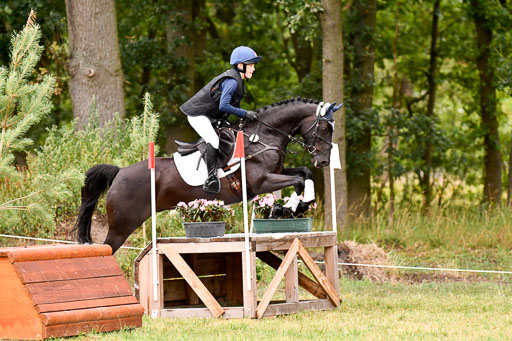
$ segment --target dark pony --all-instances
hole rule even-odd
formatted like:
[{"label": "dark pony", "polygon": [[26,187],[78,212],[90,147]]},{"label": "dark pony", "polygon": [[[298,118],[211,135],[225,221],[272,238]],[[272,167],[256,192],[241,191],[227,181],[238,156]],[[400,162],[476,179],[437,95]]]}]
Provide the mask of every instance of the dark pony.
[{"label": "dark pony", "polygon": [[[271,105],[259,110],[259,120],[248,122],[239,121],[231,125],[235,131],[243,126],[245,142],[247,185],[249,197],[282,189],[292,185],[299,196],[304,190],[305,180],[312,179],[312,173],[307,167],[287,168],[283,166],[288,143],[293,140],[307,149],[311,156],[313,165],[320,168],[329,165],[331,142],[334,126],[333,113],[341,106],[325,105],[321,111],[322,104],[312,100],[296,98]],[[88,170],[82,192],[82,202],[75,228],[80,243],[92,243],[90,232],[92,215],[101,196],[108,187],[106,206],[109,230],[104,243],[110,245],[115,253],[131,233],[151,216],[150,184],[150,173],[147,167],[147,161],[142,161],[124,168],[103,164],[97,165]],[[181,201],[188,202],[199,198],[223,200],[227,205],[242,201],[241,191],[233,191],[227,178],[221,178],[221,191],[217,195],[203,191],[202,186],[188,186],[180,176],[172,157],[156,158],[156,201],[157,211],[172,209]],[[250,142],[248,137],[253,134],[259,136],[259,142]],[[240,169],[233,174],[241,180]],[[302,140],[294,136],[301,135]]]}]

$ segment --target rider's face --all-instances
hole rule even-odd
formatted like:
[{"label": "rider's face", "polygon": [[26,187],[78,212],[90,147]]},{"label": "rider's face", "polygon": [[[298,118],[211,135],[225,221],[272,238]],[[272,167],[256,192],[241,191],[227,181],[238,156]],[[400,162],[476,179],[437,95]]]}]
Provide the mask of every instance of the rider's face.
[{"label": "rider's face", "polygon": [[[245,78],[249,79],[252,78],[252,75],[255,69],[255,64],[246,64],[246,70],[245,75],[244,73]],[[240,68],[244,67],[243,66],[242,64],[238,64],[240,65]]]}]

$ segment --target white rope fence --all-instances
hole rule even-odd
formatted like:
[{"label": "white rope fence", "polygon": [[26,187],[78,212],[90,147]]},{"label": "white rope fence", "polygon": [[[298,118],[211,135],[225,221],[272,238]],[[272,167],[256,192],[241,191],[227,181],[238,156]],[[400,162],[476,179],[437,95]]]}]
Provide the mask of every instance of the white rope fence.
[{"label": "white rope fence", "polygon": [[[444,268],[419,267],[407,266],[385,265],[366,264],[338,262],[337,265],[354,266],[370,267],[385,268],[399,269],[412,270],[418,270],[441,271],[466,272],[483,273],[506,274],[512,274],[512,271],[487,270],[466,269]],[[315,263],[321,264],[325,264],[325,261],[315,261]],[[298,260],[298,262],[303,263],[302,261]]]},{"label": "white rope fence", "polygon": [[[443,268],[421,267],[391,265],[362,264],[360,263],[351,263],[339,262],[338,265],[351,266],[371,267],[395,269],[414,270],[441,271],[463,272],[482,273],[505,274],[512,274],[512,271],[487,270],[469,269]],[[20,239],[39,241],[50,242],[64,243],[71,244],[78,244],[78,242],[73,241],[49,239],[30,237],[15,236],[13,235],[0,234],[0,237]],[[124,246],[121,246],[122,249],[143,250],[144,248]],[[322,264],[326,262],[320,261],[314,261],[316,263]]]},{"label": "white rope fence", "polygon": [[[0,234],[0,237],[10,238],[21,239],[38,241],[51,242],[63,243],[72,244],[78,244],[78,242],[72,241],[63,240],[59,240],[40,238],[30,237],[18,236],[2,234]],[[143,250],[144,248],[133,247],[125,246],[121,246],[122,249]]]}]

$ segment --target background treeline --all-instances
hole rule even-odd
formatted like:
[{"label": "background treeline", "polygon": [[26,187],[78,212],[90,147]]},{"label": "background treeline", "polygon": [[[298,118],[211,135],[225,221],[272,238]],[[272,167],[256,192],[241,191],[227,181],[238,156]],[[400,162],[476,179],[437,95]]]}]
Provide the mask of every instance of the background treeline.
[{"label": "background treeline", "polygon": [[[250,46],[265,58],[256,67],[255,77],[248,83],[248,95],[241,106],[250,109],[295,96],[322,99],[326,98],[326,66],[333,54],[343,62],[341,71],[333,74],[339,82],[345,110],[338,118],[337,127],[347,138],[341,140],[347,167],[340,173],[347,183],[339,194],[342,220],[383,216],[391,223],[399,207],[427,211],[439,207],[510,203],[512,192],[511,94],[512,68],[512,2],[508,0],[438,0],[404,1],[351,0],[343,1],[321,0],[302,1],[292,0],[264,1],[232,0],[151,1],[133,0],[113,1],[5,0],[0,6],[0,66],[11,64],[10,43],[13,32],[22,30],[31,7],[36,11],[42,34],[42,56],[31,76],[31,82],[39,82],[50,73],[55,79],[51,112],[26,133],[36,142],[24,152],[16,151],[16,164],[22,169],[31,162],[33,148],[40,159],[55,151],[47,143],[60,144],[54,138],[72,139],[74,130],[100,129],[118,113],[121,119],[117,124],[127,137],[94,132],[100,141],[97,146],[85,145],[79,170],[83,171],[102,158],[89,156],[85,151],[94,148],[123,151],[122,146],[136,150],[129,142],[130,125],[124,126],[121,121],[139,116],[144,110],[143,94],[151,93],[154,111],[159,113],[158,141],[162,155],[174,152],[173,139],[192,140],[195,136],[177,107],[210,79],[227,68],[230,52],[238,45]],[[327,24],[336,24],[325,12],[327,7],[342,15],[335,20],[341,27],[341,36],[332,37]],[[308,155],[298,148],[294,148],[298,153],[287,158],[287,163],[309,165]],[[316,188],[322,202],[324,190],[322,171],[315,170]],[[109,154],[109,161],[131,162],[133,157],[124,158]],[[323,43],[338,37],[343,48]],[[69,198],[68,214],[75,209],[76,200]]]}]

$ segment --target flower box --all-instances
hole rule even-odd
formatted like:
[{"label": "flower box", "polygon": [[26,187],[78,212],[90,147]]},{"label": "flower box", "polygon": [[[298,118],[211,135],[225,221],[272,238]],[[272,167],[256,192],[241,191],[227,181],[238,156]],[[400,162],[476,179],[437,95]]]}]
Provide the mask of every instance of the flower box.
[{"label": "flower box", "polygon": [[216,221],[218,222],[183,222],[185,228],[186,236],[190,238],[197,237],[207,238],[223,236],[225,232],[225,228],[226,222],[222,222]]},{"label": "flower box", "polygon": [[272,233],[295,232],[308,232],[312,231],[312,218],[309,217],[305,218],[279,219],[254,219],[254,233]]}]

